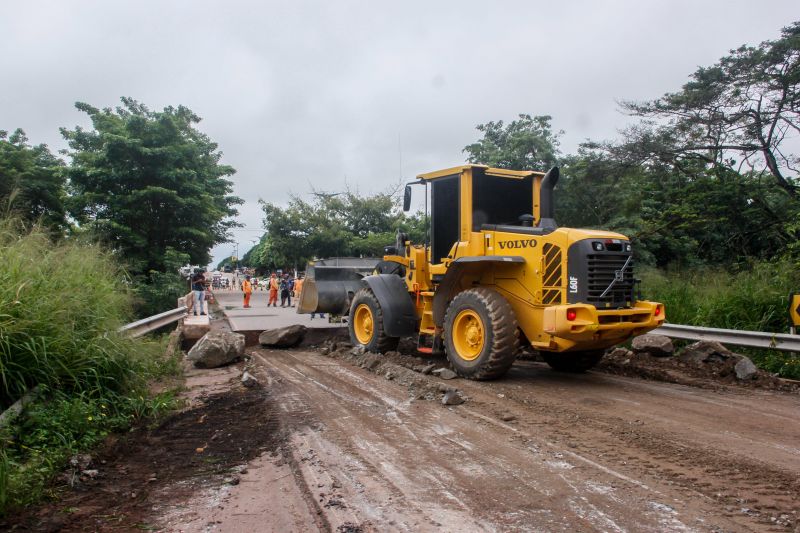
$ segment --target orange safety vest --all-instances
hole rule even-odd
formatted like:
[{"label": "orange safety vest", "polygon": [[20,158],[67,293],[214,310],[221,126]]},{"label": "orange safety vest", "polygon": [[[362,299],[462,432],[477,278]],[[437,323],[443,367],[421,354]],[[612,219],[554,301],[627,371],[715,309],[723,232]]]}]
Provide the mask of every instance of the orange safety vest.
[{"label": "orange safety vest", "polygon": [[252,285],[250,281],[246,280],[242,283],[243,292],[247,294],[252,293]]},{"label": "orange safety vest", "polygon": [[271,278],[270,281],[270,289],[273,290],[278,290],[280,286],[280,281],[276,278]]}]

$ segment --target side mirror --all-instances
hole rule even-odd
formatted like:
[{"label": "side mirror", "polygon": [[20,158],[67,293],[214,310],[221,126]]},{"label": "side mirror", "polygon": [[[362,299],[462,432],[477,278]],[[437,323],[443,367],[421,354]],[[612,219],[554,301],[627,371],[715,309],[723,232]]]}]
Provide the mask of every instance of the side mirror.
[{"label": "side mirror", "polygon": [[403,207],[403,211],[406,212],[410,210],[411,204],[412,191],[410,185],[406,185],[404,191]]}]

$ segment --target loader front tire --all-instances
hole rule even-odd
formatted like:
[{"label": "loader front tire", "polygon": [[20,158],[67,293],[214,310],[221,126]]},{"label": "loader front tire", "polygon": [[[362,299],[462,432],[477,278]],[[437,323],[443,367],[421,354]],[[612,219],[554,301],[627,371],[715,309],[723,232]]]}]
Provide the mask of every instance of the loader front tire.
[{"label": "loader front tire", "polygon": [[348,324],[349,333],[351,341],[354,346],[364,346],[368,352],[383,353],[396,349],[400,338],[387,336],[384,329],[383,314],[378,300],[370,288],[361,288],[354,296],[350,308]]},{"label": "loader front tire", "polygon": [[567,373],[583,373],[597,365],[605,354],[605,350],[590,350],[590,351],[559,353],[543,353],[541,354],[546,363],[554,370]]},{"label": "loader front tire", "polygon": [[462,292],[455,296],[446,311],[444,322],[444,337],[447,356],[457,374],[468,379],[481,380],[495,379],[505,374],[514,362],[518,345],[517,321],[514,312],[507,300],[494,290],[487,288],[474,288]]}]

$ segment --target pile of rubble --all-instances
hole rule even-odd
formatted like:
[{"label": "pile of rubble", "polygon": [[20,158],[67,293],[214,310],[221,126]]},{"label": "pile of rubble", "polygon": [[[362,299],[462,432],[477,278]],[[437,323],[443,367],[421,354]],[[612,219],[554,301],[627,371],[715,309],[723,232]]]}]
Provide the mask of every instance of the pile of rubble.
[{"label": "pile of rubble", "polygon": [[407,387],[412,398],[417,400],[440,401],[443,405],[450,406],[462,404],[469,399],[459,389],[444,382],[455,379],[456,375],[449,367],[445,358],[435,360],[402,354],[398,351],[390,351],[384,354],[377,354],[366,351],[363,346],[354,347],[349,341],[335,336],[322,340],[317,344],[310,344],[303,342],[304,331],[298,330],[304,326],[290,326],[293,330],[282,328],[263,332],[260,339],[262,346],[269,348],[285,348],[302,344],[306,348],[313,349],[325,356],[339,359],[374,373],[386,379]]},{"label": "pile of rubble", "polygon": [[797,390],[796,384],[780,379],[765,371],[758,369],[748,357],[733,352],[718,342],[706,340],[695,342],[677,351],[670,338],[660,335],[648,334],[634,338],[630,349],[619,347],[607,353],[598,368],[607,372],[713,388],[722,384],[737,384],[787,390]]}]

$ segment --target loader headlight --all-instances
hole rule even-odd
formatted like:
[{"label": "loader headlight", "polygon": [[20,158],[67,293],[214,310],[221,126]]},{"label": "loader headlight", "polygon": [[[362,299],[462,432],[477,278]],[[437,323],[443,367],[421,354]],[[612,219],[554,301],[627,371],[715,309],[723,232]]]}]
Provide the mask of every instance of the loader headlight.
[{"label": "loader headlight", "polygon": [[624,247],[625,252],[630,252],[632,251],[632,247],[630,243],[626,243]]},{"label": "loader headlight", "polygon": [[602,242],[596,241],[595,240],[592,244],[593,249],[596,251],[602,251],[604,250],[604,246]]}]

